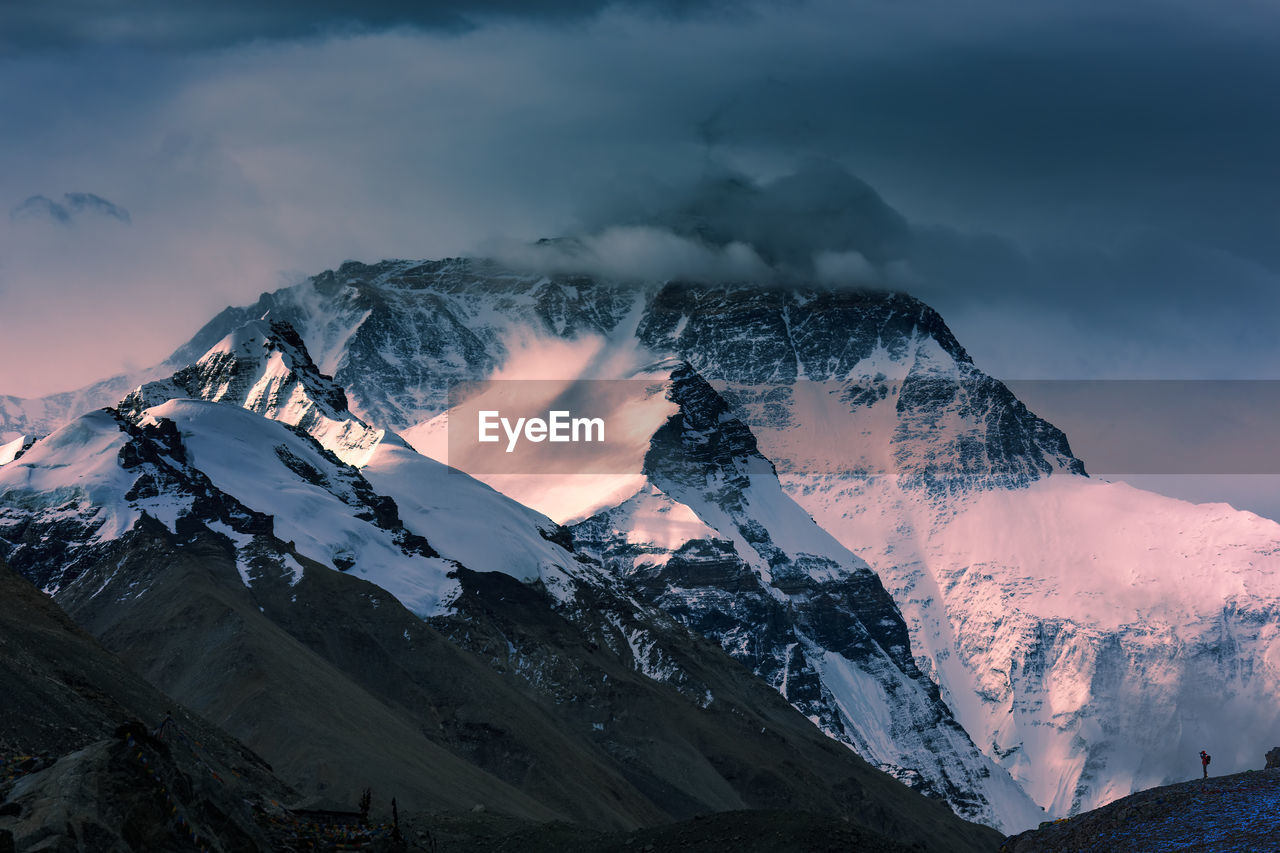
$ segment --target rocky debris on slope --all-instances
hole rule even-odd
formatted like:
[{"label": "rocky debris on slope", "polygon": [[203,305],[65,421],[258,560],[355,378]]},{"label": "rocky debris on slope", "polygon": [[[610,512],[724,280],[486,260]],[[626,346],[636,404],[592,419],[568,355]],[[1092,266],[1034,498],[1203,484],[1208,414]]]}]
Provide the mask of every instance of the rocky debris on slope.
[{"label": "rocky debris on slope", "polygon": [[[306,803],[354,803],[365,786],[397,794],[405,808],[464,808],[483,801],[532,821],[563,816],[556,809],[537,802],[448,748],[444,724],[457,704],[468,704],[484,670],[460,671],[445,643],[432,644],[427,627],[385,591],[353,576],[325,569],[273,539],[263,544],[293,554],[303,573],[257,571],[250,587],[240,577],[236,550],[226,536],[201,529],[179,537],[155,522],[140,524],[118,541],[110,558],[87,568],[87,582],[59,594],[60,603],[106,645],[135,663],[142,675],[259,751]],[[406,664],[426,669],[442,682],[432,698],[408,709],[388,696],[405,697]],[[517,698],[510,695],[489,695],[497,717],[520,712]]]},{"label": "rocky debris on slope", "polygon": [[0,830],[10,832],[19,850],[129,850],[138,851],[207,850],[265,851],[273,848],[242,793],[205,765],[191,739],[162,741],[146,736],[144,726],[122,727],[122,737],[94,742],[61,758],[51,767],[19,778],[7,793]]},{"label": "rocky debris on slope", "polygon": [[[265,808],[292,795],[259,757],[148,684],[107,651],[28,582],[0,562],[0,780],[0,838],[11,837],[18,849],[159,850],[192,848],[186,828],[211,841],[210,849],[265,850],[272,848],[256,822],[250,803]],[[146,734],[168,720],[162,741]],[[189,826],[176,822],[179,814]]]},{"label": "rocky debris on slope", "polygon": [[216,767],[252,781],[253,786],[283,797],[286,789],[273,778],[262,759],[152,686],[72,620],[50,599],[0,560],[0,694],[5,698],[0,708],[0,752],[7,761],[20,754],[36,757],[27,770],[48,766],[47,757],[63,755],[111,735],[124,720],[141,719],[157,727],[168,715],[185,731],[203,742]]},{"label": "rocky debris on slope", "polygon": [[[630,606],[606,587],[582,589],[572,605],[551,610],[537,590],[496,573],[481,575],[464,572],[456,616],[434,620],[454,640],[477,651],[542,695],[543,702],[590,732],[590,740],[623,769],[624,775],[671,818],[736,808],[812,810],[929,847],[957,850],[987,844],[985,828],[956,821],[944,805],[917,796],[825,737],[769,687],[729,660],[721,649],[655,610]],[[672,676],[657,683],[643,676],[665,668]]]},{"label": "rocky debris on slope", "polygon": [[1250,853],[1275,849],[1280,835],[1280,771],[1253,771],[1223,777],[1214,777],[1144,790],[1078,816],[1042,824],[1040,828],[1008,838],[1000,848],[1001,853],[1163,853],[1167,851],[1203,851],[1215,853]]}]

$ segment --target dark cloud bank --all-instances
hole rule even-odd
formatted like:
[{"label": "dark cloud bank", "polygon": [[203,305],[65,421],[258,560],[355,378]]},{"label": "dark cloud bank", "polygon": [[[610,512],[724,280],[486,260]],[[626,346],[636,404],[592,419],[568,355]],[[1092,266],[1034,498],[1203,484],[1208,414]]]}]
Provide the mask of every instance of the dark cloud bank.
[{"label": "dark cloud bank", "polygon": [[[14,121],[0,140],[0,189],[7,209],[49,186],[90,186],[129,203],[133,229],[49,229],[94,244],[11,235],[0,287],[37,291],[56,276],[60,305],[72,301],[76,282],[110,276],[118,301],[157,304],[156,293],[174,296],[166,322],[120,332],[131,340],[196,327],[205,314],[277,285],[282,270],[311,273],[351,257],[370,260],[499,250],[520,260],[589,265],[609,274],[792,278],[907,289],[936,305],[986,370],[1028,377],[1267,378],[1280,372],[1270,329],[1279,325],[1280,119],[1273,102],[1280,85],[1280,12],[1250,0],[1227,9],[1186,2],[1035,4],[796,0],[784,3],[647,2],[309,3],[72,2],[0,8],[0,37],[9,47],[0,107]],[[32,212],[66,222],[74,205],[49,195]],[[530,251],[525,245],[539,236],[574,238]],[[152,343],[157,354],[181,341]]]},{"label": "dark cloud bank", "polygon": [[[580,230],[567,239],[546,240],[532,246],[508,243],[484,248],[515,266],[649,279],[677,277],[707,281],[746,280],[906,290],[938,307],[991,372],[1017,378],[1123,378],[1146,375],[1196,379],[1260,376],[1280,366],[1266,318],[1280,318],[1278,277],[1261,261],[1156,230],[1116,235],[1108,242],[1095,244],[1066,231],[1059,240],[1028,244],[992,233],[911,221],[868,184],[831,159],[809,159],[794,171],[762,182],[722,166],[709,165],[702,176],[684,185],[650,185],[643,191],[604,200],[583,213]],[[1252,361],[1240,361],[1241,349],[1254,355]]]},{"label": "dark cloud bank", "polygon": [[0,52],[22,54],[42,51],[124,46],[170,51],[223,47],[249,41],[304,39],[408,28],[464,33],[489,22],[513,19],[557,23],[584,19],[612,7],[676,16],[737,5],[729,0],[366,0],[357,3],[350,0],[211,0],[177,3],[166,0],[62,0],[58,2],[0,3]]}]

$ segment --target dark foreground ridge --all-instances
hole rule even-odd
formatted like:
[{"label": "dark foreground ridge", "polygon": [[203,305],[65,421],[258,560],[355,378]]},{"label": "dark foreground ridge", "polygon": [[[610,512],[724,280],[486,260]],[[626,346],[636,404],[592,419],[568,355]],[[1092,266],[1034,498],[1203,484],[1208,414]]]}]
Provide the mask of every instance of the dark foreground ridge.
[{"label": "dark foreground ridge", "polygon": [[[0,853],[16,850],[433,850],[683,850],[825,850],[834,838],[838,849],[990,852],[999,842],[997,832],[964,821],[874,769],[814,729],[784,700],[707,642],[686,638],[686,668],[716,692],[710,709],[683,702],[673,686],[652,684],[545,604],[539,592],[503,575],[468,573],[461,607],[477,650],[498,635],[550,683],[581,669],[591,676],[565,682],[578,700],[560,705],[490,668],[479,653],[459,649],[392,600],[377,606],[349,588],[372,586],[336,571],[308,571],[296,585],[242,584],[232,559],[199,534],[183,546],[151,521],[110,562],[126,584],[146,580],[148,594],[129,598],[96,575],[78,612],[126,655],[111,654],[36,588],[0,563],[0,801]],[[476,722],[470,754],[446,735],[412,742],[387,729],[406,723],[394,708],[444,708],[449,696]],[[357,797],[338,783],[318,789],[313,768],[340,762],[374,791],[374,830],[350,849],[347,829],[315,814],[356,809]],[[250,749],[171,698],[175,693],[197,701],[208,692],[222,699],[249,696],[231,707],[261,711],[267,718],[235,727],[271,753],[274,772]],[[706,803],[693,802],[673,786],[700,761],[715,769],[727,794]],[[388,670],[394,637],[419,651],[399,658],[398,678],[377,677],[387,695],[363,692],[338,665],[350,655],[370,678]],[[542,803],[566,802],[556,789],[587,779],[606,786],[589,811],[569,817]],[[377,755],[383,736],[425,768],[412,796],[408,778]],[[574,737],[562,707],[612,721],[609,731]],[[330,692],[328,704],[296,692],[295,668]],[[636,817],[598,811],[611,789],[626,795]],[[405,843],[389,835],[389,799],[397,794]],[[316,722],[336,709],[338,721],[357,720],[347,737]],[[321,656],[269,620],[272,614],[329,654]],[[171,690],[167,697],[128,666],[142,664]],[[235,625],[229,648],[220,647],[208,625]],[[238,722],[206,698],[198,712]],[[744,804],[760,814],[693,818],[698,812],[741,812]],[[173,737],[151,735],[172,710]],[[567,757],[539,779],[531,769],[552,764],[556,749]],[[245,687],[245,666],[263,682],[261,691]],[[287,728],[304,731],[300,744],[286,741]],[[681,763],[680,743],[699,745]],[[270,650],[293,650],[280,664]],[[299,599],[290,608],[275,593]]]},{"label": "dark foreground ridge", "polygon": [[1010,838],[1000,847],[1001,853],[1161,853],[1165,851],[1199,851],[1203,853],[1250,853],[1280,849],[1280,770],[1262,770],[1147,789],[1067,820],[1055,822]]},{"label": "dark foreground ridge", "polygon": [[626,832],[600,833],[581,826],[563,823],[523,826],[497,820],[462,819],[437,821],[432,831],[441,851],[453,853],[673,853],[691,851],[702,853],[826,853],[830,851],[857,851],[861,853],[911,853],[925,849],[919,845],[905,844],[850,822],[806,812],[767,810],[754,810],[709,814],[663,826]]},{"label": "dark foreground ridge", "polygon": [[[254,815],[270,810],[292,793],[257,755],[152,687],[72,621],[32,585],[0,561],[0,853],[16,850],[268,850],[274,846]],[[157,738],[153,733],[167,718],[167,729]]]}]

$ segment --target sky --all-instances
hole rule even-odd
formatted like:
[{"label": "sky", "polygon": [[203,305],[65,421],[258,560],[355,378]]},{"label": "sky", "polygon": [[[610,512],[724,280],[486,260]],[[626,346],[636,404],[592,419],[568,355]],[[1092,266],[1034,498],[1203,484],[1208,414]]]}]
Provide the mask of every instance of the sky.
[{"label": "sky", "polygon": [[[37,396],[161,361],[216,311],[351,259],[482,254],[520,258],[538,237],[574,237],[602,271],[655,275],[744,276],[905,289],[936,306],[979,365],[1000,378],[1033,381],[1042,380],[1266,380],[1280,378],[1274,330],[1280,322],[1280,50],[1280,7],[1268,2],[970,0],[783,0],[757,3],[728,0],[488,0],[423,2],[67,0],[0,6],[0,395]],[[1051,421],[1074,414],[1048,393]]]}]

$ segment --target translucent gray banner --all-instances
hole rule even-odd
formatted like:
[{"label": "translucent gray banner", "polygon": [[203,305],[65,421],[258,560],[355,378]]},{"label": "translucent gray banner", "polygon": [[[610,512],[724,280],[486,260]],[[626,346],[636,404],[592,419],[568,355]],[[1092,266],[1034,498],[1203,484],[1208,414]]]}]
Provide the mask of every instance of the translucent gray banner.
[{"label": "translucent gray banner", "polygon": [[[976,457],[1035,451],[1019,443],[1038,429],[1033,418],[989,385],[943,375],[767,385],[710,384],[729,407],[723,418],[740,418],[760,442],[760,452],[794,475],[811,466],[825,474],[877,476],[926,461],[934,475],[973,474]],[[1091,474],[1104,476],[1280,474],[1280,380],[1015,380],[1005,384],[1029,411],[1065,432],[1072,452]],[[457,385],[449,391],[450,410],[436,427],[451,465],[474,474],[639,474],[654,434],[679,412],[666,376],[626,380],[498,380]],[[1043,450],[1053,443],[1042,434],[1036,439]],[[904,382],[916,384],[904,395]]]}]

